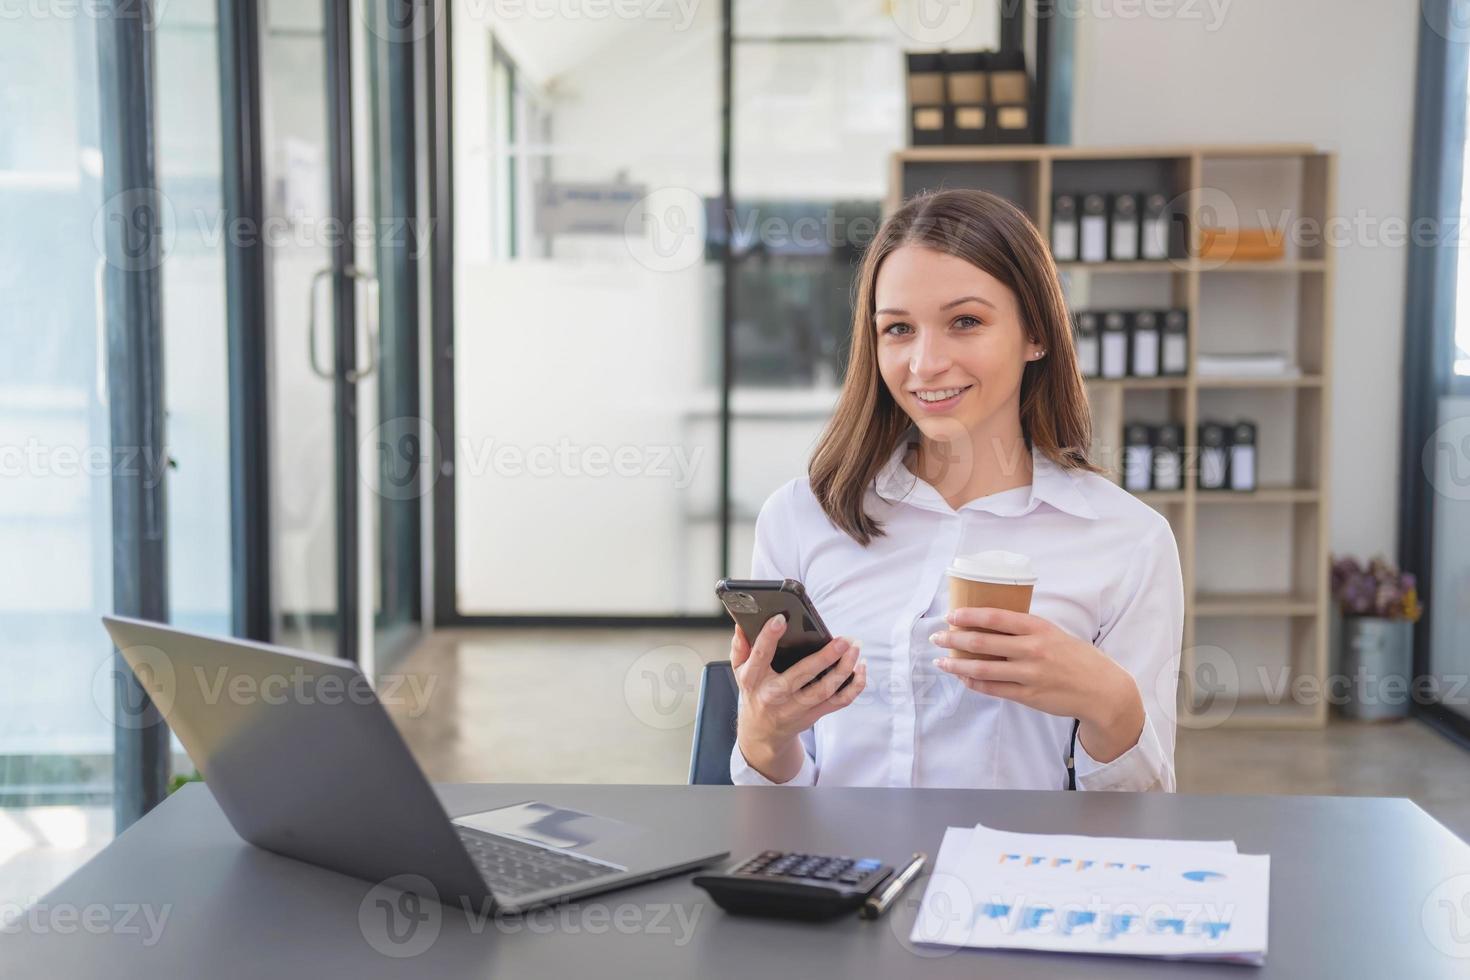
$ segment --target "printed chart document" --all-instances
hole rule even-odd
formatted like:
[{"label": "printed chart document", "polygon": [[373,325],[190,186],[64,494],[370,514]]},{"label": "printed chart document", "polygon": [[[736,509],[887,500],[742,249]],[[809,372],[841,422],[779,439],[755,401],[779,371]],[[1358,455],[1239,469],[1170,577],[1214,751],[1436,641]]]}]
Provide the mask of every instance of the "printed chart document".
[{"label": "printed chart document", "polygon": [[1205,842],[1010,833],[981,826],[947,829],[910,937],[913,942],[980,948],[1019,949],[1262,963],[1267,949],[1269,855],[1239,855],[1233,841]]}]

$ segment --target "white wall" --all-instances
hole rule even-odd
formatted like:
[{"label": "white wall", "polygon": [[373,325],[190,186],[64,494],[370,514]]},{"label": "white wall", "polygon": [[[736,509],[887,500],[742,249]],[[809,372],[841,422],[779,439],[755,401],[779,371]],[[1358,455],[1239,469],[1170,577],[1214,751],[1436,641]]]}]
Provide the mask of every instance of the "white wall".
[{"label": "white wall", "polygon": [[[1084,17],[1076,26],[1074,141],[1079,144],[1214,142],[1309,142],[1338,153],[1337,211],[1349,217],[1360,212],[1375,220],[1407,219],[1418,4],[1321,0],[1221,0],[1219,19]],[[1394,555],[1396,544],[1399,402],[1406,250],[1363,240],[1337,249],[1331,459],[1332,495],[1330,545],[1335,552]]]}]

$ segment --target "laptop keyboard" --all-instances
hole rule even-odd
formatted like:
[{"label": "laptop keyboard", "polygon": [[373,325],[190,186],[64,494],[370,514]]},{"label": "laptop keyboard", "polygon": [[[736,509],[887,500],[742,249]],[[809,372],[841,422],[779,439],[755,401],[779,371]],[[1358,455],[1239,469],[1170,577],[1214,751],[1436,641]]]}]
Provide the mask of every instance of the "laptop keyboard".
[{"label": "laptop keyboard", "polygon": [[562,888],[584,881],[620,872],[625,869],[503,837],[481,833],[458,826],[457,830],[473,862],[495,894],[501,897],[510,898],[554,888]]}]

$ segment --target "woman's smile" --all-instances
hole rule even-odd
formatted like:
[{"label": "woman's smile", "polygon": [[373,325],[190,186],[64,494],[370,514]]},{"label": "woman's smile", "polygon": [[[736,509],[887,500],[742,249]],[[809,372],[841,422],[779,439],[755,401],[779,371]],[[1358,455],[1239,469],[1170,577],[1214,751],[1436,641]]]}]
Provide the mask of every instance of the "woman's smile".
[{"label": "woman's smile", "polygon": [[957,405],[965,393],[972,388],[973,384],[944,388],[931,388],[919,389],[911,391],[922,411],[929,413],[935,413],[947,411]]}]

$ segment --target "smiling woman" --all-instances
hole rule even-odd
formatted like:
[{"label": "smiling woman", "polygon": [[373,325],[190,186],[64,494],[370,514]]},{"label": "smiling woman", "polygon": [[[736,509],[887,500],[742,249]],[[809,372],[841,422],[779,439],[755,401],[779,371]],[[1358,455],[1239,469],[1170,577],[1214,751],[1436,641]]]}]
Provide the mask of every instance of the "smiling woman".
[{"label": "smiling woman", "polygon": [[[1015,206],[982,191],[948,191],[915,198],[884,222],[859,271],[847,377],[834,414],[813,455],[808,479],[793,479],[769,498],[758,516],[751,577],[801,580],[836,640],[778,674],[770,666],[785,624],[774,618],[753,638],[736,631],[730,652],[742,698],[730,772],[735,783],[763,783],[1138,790],[1174,788],[1175,697],[1183,620],[1182,576],[1172,531],[1163,516],[1098,474],[1088,458],[1091,422],[1057,273],[1039,233]],[[996,549],[1028,556],[1036,575],[1029,612],[983,607],[950,608],[946,569],[960,555]]]},{"label": "smiling woman", "polygon": [[[862,496],[903,431],[915,422],[927,436],[953,444],[955,435],[974,431],[988,446],[1021,445],[1018,434],[1059,466],[1089,470],[1090,413],[1072,342],[1067,309],[1050,254],[1038,231],[1017,207],[991,193],[957,190],[916,197],[888,219],[865,255],[859,274],[848,382],[811,463],[811,487],[834,522],[864,544],[880,529],[862,507]],[[927,459],[919,476],[954,482],[960,475],[954,459]],[[983,466],[969,475],[982,478],[990,471]]]}]

